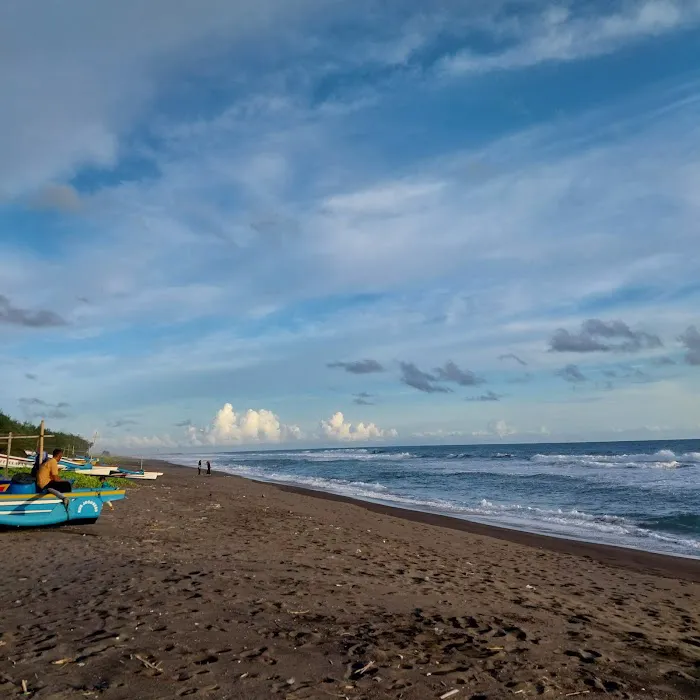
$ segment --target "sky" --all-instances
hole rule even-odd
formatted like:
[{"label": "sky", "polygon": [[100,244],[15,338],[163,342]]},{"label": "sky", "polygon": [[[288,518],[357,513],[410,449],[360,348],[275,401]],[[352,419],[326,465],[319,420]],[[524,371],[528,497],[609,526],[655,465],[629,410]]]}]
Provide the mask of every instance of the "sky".
[{"label": "sky", "polygon": [[700,432],[700,0],[430,0],[262,0],[98,1],[11,0],[0,5],[0,386],[0,410],[98,438],[98,446],[135,452],[248,447],[684,438]]}]

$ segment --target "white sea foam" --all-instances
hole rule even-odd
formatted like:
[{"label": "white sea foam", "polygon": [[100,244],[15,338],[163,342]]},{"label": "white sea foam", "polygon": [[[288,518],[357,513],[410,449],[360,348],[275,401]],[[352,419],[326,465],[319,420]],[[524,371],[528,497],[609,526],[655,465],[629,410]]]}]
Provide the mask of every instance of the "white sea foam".
[{"label": "white sea foam", "polygon": [[442,499],[418,498],[394,493],[382,484],[311,476],[301,476],[258,469],[246,465],[234,464],[223,468],[224,471],[255,479],[298,486],[415,510],[433,512],[526,530],[646,549],[670,550],[680,553],[700,552],[700,540],[683,538],[637,526],[627,518],[605,514],[592,514],[573,509],[548,509],[512,503],[500,504],[483,499],[476,507]]},{"label": "white sea foam", "polygon": [[303,450],[291,452],[262,452],[242,453],[235,456],[249,460],[272,462],[283,460],[288,460],[314,462],[366,461],[398,461],[416,458],[412,452],[386,452],[360,448],[340,448],[326,450]]},{"label": "white sea foam", "polygon": [[572,455],[556,454],[552,455],[536,454],[531,458],[531,462],[547,465],[557,465],[595,467],[650,468],[676,468],[683,465],[689,465],[700,464],[700,453],[692,452],[676,455],[672,450],[661,450],[651,454],[631,454],[609,455],[583,454]]},{"label": "white sea foam", "polygon": [[[553,475],[567,475],[599,485],[631,486],[633,494],[640,489],[660,489],[661,502],[658,509],[651,503],[639,502],[637,512],[674,512],[677,504],[664,505],[664,492],[677,493],[679,480],[696,489],[695,473],[700,463],[700,452],[675,453],[667,449],[650,454],[618,454],[539,455],[511,459],[496,468],[490,461],[489,481],[478,482],[489,463],[488,458],[459,454],[470,468],[469,475],[485,497],[482,501],[470,498],[471,482],[462,479],[462,472],[453,470],[460,464],[454,452],[450,461],[436,454],[425,454],[426,459],[413,459],[422,452],[382,452],[361,448],[222,454],[209,456],[216,469],[258,480],[292,485],[415,510],[432,512],[529,531],[670,553],[700,556],[700,536],[696,539],[653,524],[641,515],[633,519],[610,514],[585,512],[599,507],[616,512],[630,512],[630,503],[619,510],[614,501],[581,500],[582,506],[557,508],[541,498],[533,499],[540,507],[516,503],[529,500],[520,489],[514,491],[509,483],[510,476],[534,476],[545,479]],[[381,461],[414,460],[403,470],[382,468]],[[172,460],[192,466],[192,455],[176,455]],[[579,502],[578,493],[566,491],[564,503]],[[678,466],[691,466],[688,471],[675,471]],[[503,478],[494,487],[493,476]],[[651,469],[669,469],[666,474]],[[569,488],[557,481],[558,489]]]}]

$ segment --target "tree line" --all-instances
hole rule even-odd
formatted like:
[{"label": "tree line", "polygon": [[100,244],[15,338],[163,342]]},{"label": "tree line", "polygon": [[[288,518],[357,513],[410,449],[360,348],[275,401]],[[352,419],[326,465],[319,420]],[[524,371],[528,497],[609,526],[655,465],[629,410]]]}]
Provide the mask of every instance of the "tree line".
[{"label": "tree line", "polygon": [[[91,442],[81,436],[70,433],[57,432],[46,426],[45,430],[46,434],[55,436],[50,438],[46,438],[44,442],[44,450],[50,452],[56,447],[60,447],[65,450],[67,454],[82,454],[87,452],[91,446]],[[4,436],[11,432],[13,436],[22,435],[39,435],[40,425],[25,421],[17,421],[0,410],[0,436]],[[36,440],[13,440],[11,455],[16,456],[24,456],[24,450],[36,450]],[[0,452],[5,452],[7,443],[3,441],[0,445]]]}]

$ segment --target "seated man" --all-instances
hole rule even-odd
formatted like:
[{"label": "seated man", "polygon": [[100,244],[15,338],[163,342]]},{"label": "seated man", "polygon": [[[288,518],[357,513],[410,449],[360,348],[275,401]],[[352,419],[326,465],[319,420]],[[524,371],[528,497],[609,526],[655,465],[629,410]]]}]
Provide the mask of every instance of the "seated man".
[{"label": "seated man", "polygon": [[42,491],[50,488],[62,493],[70,492],[72,487],[70,482],[57,479],[59,475],[58,466],[64,452],[59,448],[53,450],[52,457],[46,460],[39,466],[36,477],[37,490]]}]

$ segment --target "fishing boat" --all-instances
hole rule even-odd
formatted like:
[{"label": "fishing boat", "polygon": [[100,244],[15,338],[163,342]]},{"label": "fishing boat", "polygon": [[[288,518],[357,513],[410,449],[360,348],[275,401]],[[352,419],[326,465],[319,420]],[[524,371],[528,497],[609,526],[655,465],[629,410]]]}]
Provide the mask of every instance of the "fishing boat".
[{"label": "fishing boat", "polygon": [[[123,467],[115,466],[100,466],[90,462],[83,465],[78,464],[71,460],[63,458],[59,462],[59,470],[67,472],[100,477],[118,477],[133,480],[154,480],[163,475],[163,472],[145,471],[142,469],[130,470]],[[31,469],[34,465],[34,461],[36,458],[36,452],[32,452],[26,451],[27,457],[10,457],[9,464],[10,467],[23,467]],[[0,466],[4,465],[6,459],[5,455],[0,454]]]},{"label": "fishing boat", "polygon": [[154,480],[163,475],[163,472],[149,472],[142,470],[133,471],[122,468],[118,468],[118,471],[112,475],[128,479],[137,480]]},{"label": "fishing boat", "polygon": [[34,481],[27,475],[17,475],[9,482],[5,481],[0,483],[5,488],[0,493],[0,526],[19,527],[34,527],[54,525],[68,522],[83,523],[93,523],[98,519],[106,502],[111,507],[111,502],[125,499],[125,491],[114,488],[106,483],[96,489],[76,489],[69,493],[47,492],[38,492]]},{"label": "fishing boat", "polygon": [[118,476],[119,467],[99,466],[93,465],[89,463],[82,465],[77,465],[62,459],[58,465],[60,470],[87,475],[96,476]]},{"label": "fishing boat", "polygon": [[[88,463],[81,465],[65,459],[61,459],[58,465],[60,471],[66,471],[86,475],[102,477],[105,476],[115,476],[119,469],[116,467],[98,466]],[[34,452],[25,457],[10,456],[8,460],[6,455],[0,454],[0,467],[5,465],[16,468],[25,468],[32,469],[35,463],[36,453]]]},{"label": "fishing boat", "polygon": [[0,469],[6,465],[11,468],[26,468],[31,469],[34,465],[34,459],[15,456],[8,456],[4,454],[0,454]]}]

